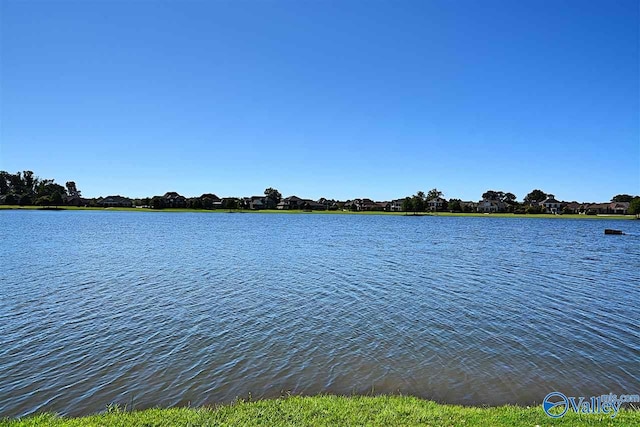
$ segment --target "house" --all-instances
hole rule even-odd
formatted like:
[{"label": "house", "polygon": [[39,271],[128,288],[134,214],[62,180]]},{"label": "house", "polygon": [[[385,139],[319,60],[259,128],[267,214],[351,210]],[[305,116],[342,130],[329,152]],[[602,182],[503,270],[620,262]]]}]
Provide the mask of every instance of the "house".
[{"label": "house", "polygon": [[388,212],[390,211],[391,207],[391,202],[385,201],[381,202],[375,202],[377,206],[377,210]]},{"label": "house", "polygon": [[276,205],[276,209],[289,210],[297,209],[314,210],[325,210],[328,208],[324,204],[314,201],[310,199],[303,199],[296,196],[291,196],[281,200],[281,202]]},{"label": "house", "polygon": [[610,212],[614,214],[625,215],[629,212],[628,211],[630,203],[628,202],[612,202],[610,205]]},{"label": "house", "polygon": [[117,195],[113,196],[108,196],[104,198],[98,199],[97,205],[103,207],[132,207],[133,203],[132,199],[131,199]]},{"label": "house", "polygon": [[393,212],[399,212],[403,211],[403,205],[404,199],[394,199],[396,200],[392,200],[390,204],[390,211]]},{"label": "house", "polygon": [[176,192],[167,192],[162,196],[165,208],[187,208],[187,198],[181,195]]},{"label": "house", "polygon": [[64,204],[68,206],[74,206],[78,207],[82,206],[86,206],[89,204],[89,200],[76,195],[68,195],[64,197]]},{"label": "house", "polygon": [[506,210],[506,206],[504,202],[497,200],[482,199],[484,200],[479,201],[476,208],[477,212],[484,213],[492,213],[503,212]]},{"label": "house", "polygon": [[556,214],[560,212],[561,204],[559,201],[554,198],[554,195],[550,194],[549,194],[546,199],[541,202],[540,205],[542,210],[547,213]]},{"label": "house", "polygon": [[440,197],[438,197],[427,201],[427,207],[429,211],[440,211],[444,210],[447,204],[447,200]]},{"label": "house", "polygon": [[301,208],[303,201],[302,199],[296,196],[291,196],[283,199],[277,204],[276,209],[286,210],[299,209]]},{"label": "house", "polygon": [[267,208],[267,198],[264,196],[253,196],[251,197],[247,197],[243,198],[245,208],[253,210],[259,210]]},{"label": "house", "polygon": [[608,210],[610,206],[610,203],[591,203],[586,205],[584,210],[586,214],[605,214],[609,213]]},{"label": "house", "polygon": [[477,202],[469,201],[462,201],[460,202],[461,210],[464,212],[477,212],[478,207],[478,203]]},{"label": "house", "polygon": [[584,209],[586,214],[611,214],[624,215],[628,213],[629,203],[627,202],[612,202],[608,203],[594,203],[586,205]]},{"label": "house", "polygon": [[582,212],[583,210],[584,205],[574,201],[572,202],[561,202],[561,206],[563,207],[563,212],[571,214],[576,214]]},{"label": "house", "polygon": [[222,206],[222,200],[217,195],[209,193],[205,193],[200,196],[200,200],[204,209],[220,209]]}]

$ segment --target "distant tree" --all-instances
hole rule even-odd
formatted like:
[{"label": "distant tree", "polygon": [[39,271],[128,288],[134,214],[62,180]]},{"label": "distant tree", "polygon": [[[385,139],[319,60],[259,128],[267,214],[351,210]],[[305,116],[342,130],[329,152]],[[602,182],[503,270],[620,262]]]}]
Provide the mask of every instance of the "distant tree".
[{"label": "distant tree", "polygon": [[422,192],[418,192],[417,194],[412,197],[412,201],[413,209],[414,212],[420,212],[424,211],[426,206],[425,203],[424,193]]},{"label": "distant tree", "polygon": [[10,190],[9,183],[9,173],[5,171],[0,171],[0,195],[5,195],[9,193],[9,188]]},{"label": "distant tree", "polygon": [[426,201],[429,201],[443,196],[443,192],[437,189],[438,188],[433,188],[427,193],[426,197]]},{"label": "distant tree", "polygon": [[164,197],[160,196],[153,196],[150,201],[150,205],[152,209],[163,209],[165,206],[165,202]]},{"label": "distant tree", "polygon": [[611,199],[612,202],[622,203],[623,202],[631,202],[634,198],[633,196],[626,194],[618,194]]},{"label": "distant tree", "polygon": [[40,206],[51,206],[52,204],[51,198],[47,196],[42,196],[40,197],[39,197],[35,200],[34,204]]},{"label": "distant tree", "polygon": [[270,187],[264,190],[264,192],[265,196],[273,202],[273,205],[277,205],[281,200],[282,197],[280,192],[276,189]]},{"label": "distant tree", "polygon": [[37,192],[34,197],[36,204],[47,205],[53,205],[57,206],[63,204],[63,196],[67,193],[64,187],[58,184],[56,184],[51,180],[43,180],[38,183],[37,188]]},{"label": "distant tree", "polygon": [[524,200],[525,203],[530,204],[534,202],[540,202],[544,201],[547,197],[547,194],[542,191],[538,189],[534,189],[532,192],[528,193]]},{"label": "distant tree", "polygon": [[59,206],[63,204],[63,192],[54,192],[51,196],[51,204],[55,206]]},{"label": "distant tree", "polygon": [[238,209],[238,206],[239,202],[237,198],[226,198],[222,200],[221,208],[226,209]]},{"label": "distant tree", "polygon": [[32,203],[32,198],[31,196],[27,194],[23,194],[19,199],[19,204],[20,206],[24,206],[31,205]]},{"label": "distant tree", "polygon": [[202,198],[194,197],[196,198],[190,198],[188,201],[188,206],[192,209],[203,209],[204,207],[204,202]]},{"label": "distant tree", "polygon": [[506,192],[508,193],[504,193],[504,195],[502,201],[509,204],[512,204],[516,202],[516,195],[512,194],[514,193]]},{"label": "distant tree", "polygon": [[413,202],[412,198],[408,197],[404,197],[406,198],[402,201],[402,210],[406,212],[413,211],[414,209]]},{"label": "distant tree", "polygon": [[629,206],[628,213],[636,216],[636,218],[640,218],[640,196],[637,196],[631,200]]},{"label": "distant tree", "polygon": [[66,186],[67,194],[71,197],[81,197],[81,192],[77,189],[76,184],[74,181],[69,181],[64,185]]},{"label": "distant tree", "polygon": [[450,211],[455,212],[460,212],[462,211],[461,200],[459,199],[451,199],[448,204],[448,207]]},{"label": "distant tree", "polygon": [[501,191],[489,190],[482,194],[482,199],[485,200],[493,200],[497,201],[501,200],[504,195],[505,194]]},{"label": "distant tree", "polygon": [[19,204],[20,199],[17,195],[13,194],[8,194],[5,196],[4,203],[4,204],[9,205],[14,205]]},{"label": "distant tree", "polygon": [[33,171],[23,171],[23,183],[24,191],[31,194],[34,192],[39,180],[36,176],[35,178]]},{"label": "distant tree", "polygon": [[540,206],[529,206],[525,209],[525,213],[530,214],[538,214],[542,213],[542,210]]}]

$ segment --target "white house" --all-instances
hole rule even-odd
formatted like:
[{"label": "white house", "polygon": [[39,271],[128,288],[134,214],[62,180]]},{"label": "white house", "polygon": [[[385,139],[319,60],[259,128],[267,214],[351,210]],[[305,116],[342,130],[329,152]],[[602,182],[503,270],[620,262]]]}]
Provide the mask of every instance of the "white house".
[{"label": "white house", "polygon": [[428,201],[427,204],[428,210],[433,211],[441,211],[447,202],[446,200],[440,197],[438,197]]},{"label": "white house", "polygon": [[482,199],[484,200],[478,201],[477,212],[486,213],[492,213],[501,212],[505,210],[507,206],[503,202],[496,200]]},{"label": "white house", "polygon": [[557,214],[560,210],[561,203],[554,198],[554,195],[550,194],[549,194],[547,198],[539,204],[544,209],[546,213]]}]

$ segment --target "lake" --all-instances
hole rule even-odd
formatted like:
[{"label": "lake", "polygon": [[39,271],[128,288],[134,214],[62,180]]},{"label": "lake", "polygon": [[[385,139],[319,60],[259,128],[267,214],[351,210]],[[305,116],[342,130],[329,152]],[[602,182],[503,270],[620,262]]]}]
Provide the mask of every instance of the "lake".
[{"label": "lake", "polygon": [[[0,417],[15,417],[45,410],[73,416],[103,411],[110,402],[140,409],[156,406],[203,405],[292,394],[410,394],[442,402],[479,405],[537,404],[552,390],[575,396],[640,393],[640,221],[355,215],[218,214],[97,211],[0,211]],[[604,228],[623,229],[628,236],[604,236]]]}]

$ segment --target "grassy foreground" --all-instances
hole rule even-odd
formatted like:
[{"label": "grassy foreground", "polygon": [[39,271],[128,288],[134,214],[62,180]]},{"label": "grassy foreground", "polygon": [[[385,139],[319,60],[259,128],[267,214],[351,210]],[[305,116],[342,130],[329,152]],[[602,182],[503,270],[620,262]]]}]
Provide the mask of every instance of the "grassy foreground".
[{"label": "grassy foreground", "polygon": [[196,408],[151,409],[131,412],[114,409],[101,414],[78,418],[63,418],[48,414],[32,416],[19,420],[0,420],[0,425],[9,427],[28,426],[251,426],[259,425],[272,426],[473,426],[627,426],[640,426],[640,411],[622,409],[614,419],[606,415],[578,415],[570,411],[563,418],[553,419],[545,414],[540,406],[530,407],[505,406],[484,408],[443,405],[413,397],[397,396],[381,396],[375,397],[355,396],[349,397],[331,396],[297,397],[292,396],[277,399],[248,402],[244,401],[214,408]]}]

